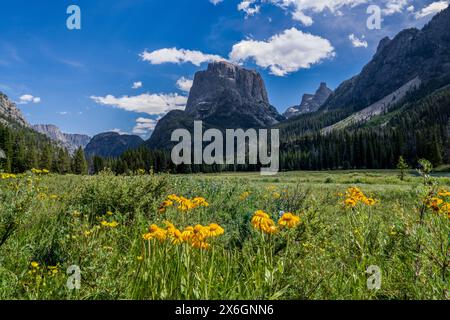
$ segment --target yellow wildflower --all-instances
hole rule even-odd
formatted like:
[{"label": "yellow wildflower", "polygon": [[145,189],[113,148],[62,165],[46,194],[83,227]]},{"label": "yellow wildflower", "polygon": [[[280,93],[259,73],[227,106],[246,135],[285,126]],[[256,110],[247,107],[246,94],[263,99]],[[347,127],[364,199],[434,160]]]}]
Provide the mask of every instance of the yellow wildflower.
[{"label": "yellow wildflower", "polygon": [[281,218],[279,219],[278,224],[282,226],[290,228],[294,228],[296,226],[300,223],[300,217],[297,216],[289,212],[284,214],[283,214]]}]

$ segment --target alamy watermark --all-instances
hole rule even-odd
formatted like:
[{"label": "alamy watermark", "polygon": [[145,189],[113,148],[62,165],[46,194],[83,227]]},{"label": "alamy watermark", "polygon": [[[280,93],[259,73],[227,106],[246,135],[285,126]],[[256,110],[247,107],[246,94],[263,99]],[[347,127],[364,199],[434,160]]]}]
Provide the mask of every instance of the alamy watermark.
[{"label": "alamy watermark", "polygon": [[67,280],[66,285],[69,290],[79,290],[81,287],[81,271],[80,267],[76,265],[73,265],[68,267],[66,272],[68,276]]},{"label": "alamy watermark", "polygon": [[69,30],[80,30],[81,28],[81,10],[79,6],[75,5],[71,5],[67,8],[66,12],[69,16],[66,21],[66,25]]},{"label": "alamy watermark", "polygon": [[372,265],[367,268],[366,273],[370,275],[367,280],[367,286],[368,290],[378,290],[381,288],[382,278],[381,268],[375,265]]},{"label": "alamy watermark", "polygon": [[[203,121],[194,121],[193,138],[191,133],[185,129],[177,129],[172,132],[171,142],[179,142],[173,148],[171,154],[172,162],[177,165],[205,164],[208,165],[216,164],[221,165],[257,165],[266,166],[261,169],[261,175],[274,175],[278,173],[279,169],[279,129],[248,129],[245,131],[242,129],[225,129],[225,138],[223,132],[217,129],[208,129],[203,133]],[[205,142],[209,143],[205,147]]]}]

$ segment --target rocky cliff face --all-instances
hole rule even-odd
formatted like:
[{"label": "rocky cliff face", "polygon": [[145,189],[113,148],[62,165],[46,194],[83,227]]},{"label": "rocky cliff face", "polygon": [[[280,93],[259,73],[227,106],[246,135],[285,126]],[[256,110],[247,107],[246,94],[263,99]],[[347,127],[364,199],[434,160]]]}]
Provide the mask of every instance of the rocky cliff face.
[{"label": "rocky cliff face", "polygon": [[33,125],[32,128],[36,131],[44,134],[53,140],[59,143],[64,147],[72,154],[80,147],[84,149],[89,142],[91,138],[86,135],[74,134],[70,134],[62,133],[60,129],[57,126],[49,124],[41,124],[37,125]]},{"label": "rocky cliff face", "polygon": [[22,113],[13,102],[11,102],[7,96],[2,93],[0,93],[0,122],[6,124],[10,123],[12,121],[22,126],[28,127],[29,125]]},{"label": "rocky cliff face", "polygon": [[186,128],[190,129],[194,120],[202,120],[207,128],[227,129],[242,128],[258,128],[271,126],[284,119],[269,102],[267,93],[263,79],[258,72],[245,69],[239,66],[226,62],[215,62],[208,65],[207,70],[196,73],[185,111],[173,111],[160,120],[147,144],[153,148],[167,148],[171,133],[168,129]]},{"label": "rocky cliff face", "polygon": [[201,71],[196,73],[189,97],[186,109],[186,113],[198,120],[202,120],[213,123],[233,127],[264,127],[272,125],[276,123],[282,119],[274,107],[270,105],[264,82],[258,71],[248,70],[227,62],[217,62],[209,64],[207,71]]},{"label": "rocky cliff face", "polygon": [[347,108],[353,111],[358,111],[372,104],[395,91],[418,76],[424,86],[433,86],[430,90],[440,87],[450,82],[450,7],[435,16],[422,30],[414,29],[405,29],[392,39],[386,38],[381,41],[376,53],[370,62],[365,66],[360,74],[342,83],[335,91],[323,107],[325,109]]},{"label": "rocky cliff face", "polygon": [[118,157],[124,152],[128,150],[137,148],[142,145],[143,141],[139,136],[129,135],[121,135],[115,132],[106,132],[94,136],[88,144],[85,149],[85,153],[87,157],[91,157],[95,155],[103,157]]},{"label": "rocky cliff face", "polygon": [[322,82],[317,90],[314,95],[312,94],[304,94],[301,101],[300,105],[291,107],[287,109],[287,111],[283,114],[286,118],[290,118],[294,116],[306,113],[314,112],[318,110],[326,101],[333,91],[327,87],[326,83]]}]

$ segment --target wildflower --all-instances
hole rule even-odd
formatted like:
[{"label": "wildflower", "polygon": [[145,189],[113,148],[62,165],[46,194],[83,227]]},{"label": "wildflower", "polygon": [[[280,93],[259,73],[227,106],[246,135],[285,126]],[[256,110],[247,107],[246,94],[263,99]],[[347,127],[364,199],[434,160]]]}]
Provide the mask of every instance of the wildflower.
[{"label": "wildflower", "polygon": [[112,211],[108,211],[107,210],[106,215],[112,216],[113,214],[113,212]]},{"label": "wildflower", "polygon": [[265,227],[261,230],[264,232],[268,234],[276,234],[278,232],[278,228],[276,226],[272,225]]},{"label": "wildflower", "polygon": [[57,274],[59,272],[58,267],[59,266],[49,266],[47,267],[48,271],[48,275],[53,276]]},{"label": "wildflower", "polygon": [[16,175],[7,173],[0,173],[0,175],[1,179],[6,180],[11,179],[15,179],[16,177]]},{"label": "wildflower", "polygon": [[84,231],[84,235],[85,237],[89,237],[92,233],[92,232],[88,230],[89,231]]},{"label": "wildflower", "polygon": [[209,249],[210,245],[210,244],[204,241],[194,241],[192,244],[193,247],[199,249]]},{"label": "wildflower", "polygon": [[216,237],[223,234],[224,233],[224,229],[219,225],[215,223],[211,223],[207,228],[207,233],[208,237]]},{"label": "wildflower", "polygon": [[260,230],[266,233],[271,234],[276,233],[277,231],[274,221],[272,220],[268,214],[261,210],[257,210],[252,218],[251,223],[255,229]]},{"label": "wildflower", "polygon": [[252,193],[245,191],[247,192],[243,192],[240,196],[240,200],[243,201],[247,199],[250,195]]},{"label": "wildflower", "polygon": [[279,219],[278,223],[280,226],[284,226],[289,228],[293,228],[299,224],[300,222],[300,217],[297,216],[289,212],[284,214],[283,214],[281,218]]},{"label": "wildflower", "polygon": [[135,258],[139,261],[142,261],[143,260],[143,256],[137,256],[137,258]]},{"label": "wildflower", "polygon": [[183,241],[187,241],[186,242],[191,240],[194,234],[194,228],[190,226],[189,226],[185,228],[185,229],[182,233],[182,237]]},{"label": "wildflower", "polygon": [[350,198],[345,200],[345,205],[348,207],[355,207],[357,203],[354,199]]},{"label": "wildflower", "polygon": [[448,197],[450,196],[450,192],[444,189],[442,190],[437,194],[441,197]]},{"label": "wildflower", "polygon": [[209,205],[209,203],[207,202],[205,198],[201,197],[195,197],[192,201],[193,205],[196,207],[201,207],[199,206],[208,207]]},{"label": "wildflower", "polygon": [[158,212],[162,213],[165,212],[167,207],[173,206],[173,201],[171,200],[165,200],[161,205],[158,210]]},{"label": "wildflower", "polygon": [[115,221],[111,222],[103,221],[101,223],[102,226],[110,228],[116,228],[119,224],[119,223]]},{"label": "wildflower", "polygon": [[177,229],[176,228],[171,236],[172,238],[172,244],[177,245],[182,243],[183,241],[183,236],[181,231]]},{"label": "wildflower", "polygon": [[440,207],[439,207],[443,202],[443,200],[439,198],[435,197],[433,197],[427,201],[427,206],[432,209],[432,210],[436,212],[440,211]]},{"label": "wildflower", "polygon": [[146,240],[156,239],[157,240],[161,242],[165,241],[167,238],[167,231],[155,225],[151,225],[149,229],[150,232],[143,235],[143,239]]},{"label": "wildflower", "polygon": [[368,206],[372,206],[375,205],[376,201],[375,199],[366,197],[362,191],[359,188],[355,187],[349,187],[346,192],[345,195],[338,193],[339,196],[344,196],[345,198],[344,203],[346,207],[351,208],[355,207],[358,203],[362,203]]},{"label": "wildflower", "polygon": [[203,226],[199,224],[195,226],[193,231],[194,235],[194,237],[199,239],[203,239],[207,236],[208,232],[208,229]]},{"label": "wildflower", "polygon": [[34,261],[30,263],[31,267],[35,269],[39,268],[39,263]]}]

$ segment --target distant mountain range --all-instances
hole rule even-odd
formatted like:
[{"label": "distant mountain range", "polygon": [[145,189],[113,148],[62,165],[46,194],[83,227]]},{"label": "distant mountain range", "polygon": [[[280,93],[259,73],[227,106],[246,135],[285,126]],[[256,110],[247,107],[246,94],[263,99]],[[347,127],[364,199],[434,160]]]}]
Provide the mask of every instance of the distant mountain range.
[{"label": "distant mountain range", "polygon": [[53,140],[60,144],[68,150],[71,155],[80,147],[84,149],[92,138],[88,136],[80,134],[72,134],[62,133],[60,129],[57,126],[49,124],[38,124],[31,127],[36,131],[42,133],[46,135]]},{"label": "distant mountain range", "polygon": [[[327,157],[337,157],[328,167],[339,167],[340,156],[351,164],[353,154],[360,149],[364,149],[364,158],[373,153],[379,141],[373,140],[369,151],[360,145],[346,147],[345,143],[359,143],[357,139],[386,139],[385,146],[397,135],[403,136],[386,150],[379,146],[382,159],[370,160],[369,166],[375,167],[385,163],[391,163],[397,154],[408,153],[410,158],[430,152],[438,155],[444,149],[450,153],[450,147],[435,147],[447,143],[450,126],[446,107],[450,81],[450,7],[433,17],[431,21],[420,30],[414,28],[403,30],[392,39],[385,38],[380,41],[376,53],[359,74],[341,83],[334,92],[323,82],[314,94],[304,94],[300,105],[289,108],[282,116],[270,103],[264,82],[259,73],[225,61],[209,63],[207,70],[196,72],[185,111],[175,110],[165,115],[158,123],[151,137],[146,142],[137,136],[126,135],[110,132],[100,134],[89,140],[88,136],[63,134],[59,129],[51,125],[33,126],[35,130],[44,133],[70,150],[83,145],[88,156],[117,157],[127,150],[145,146],[151,149],[169,149],[173,144],[170,139],[173,130],[181,128],[192,130],[194,120],[202,120],[205,128],[215,128],[222,130],[229,128],[280,128],[282,146],[288,154],[286,158],[292,168],[303,162],[312,169],[315,161],[321,162]],[[0,94],[0,122],[13,123],[29,127],[21,112],[5,95]],[[435,107],[441,113],[436,115],[436,122],[429,120]],[[342,137],[334,133],[344,131],[351,141],[344,141]],[[407,144],[401,139],[409,139]],[[415,117],[424,117],[420,121]]]}]

